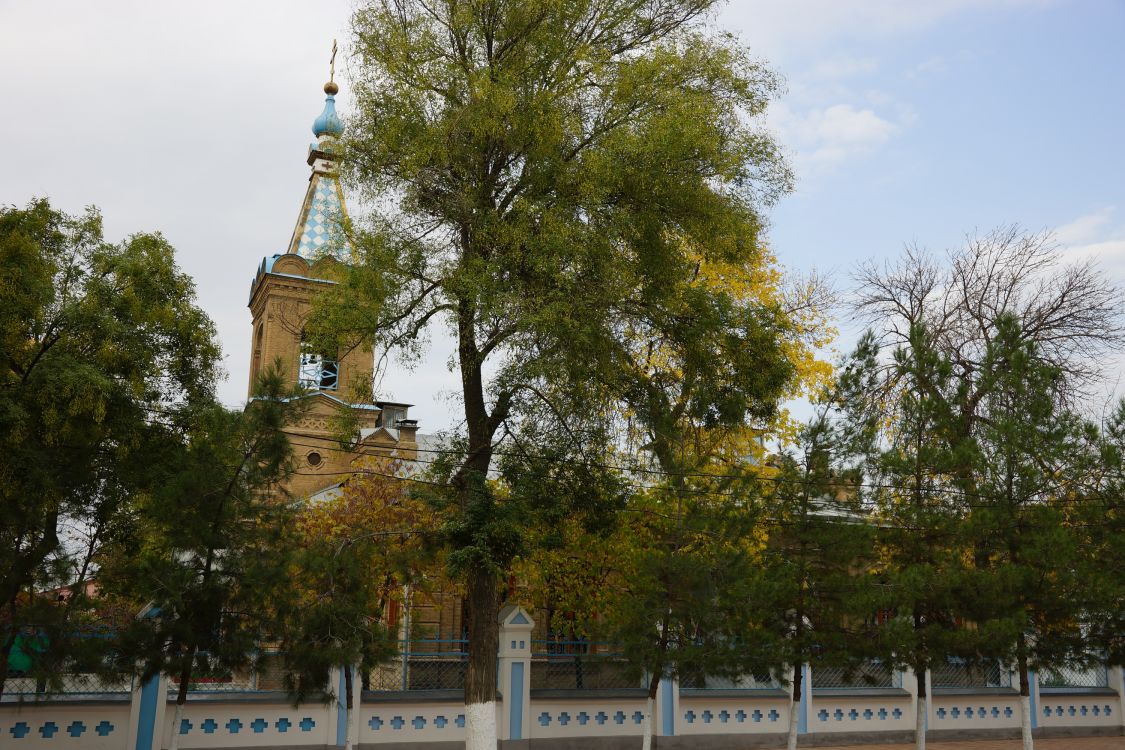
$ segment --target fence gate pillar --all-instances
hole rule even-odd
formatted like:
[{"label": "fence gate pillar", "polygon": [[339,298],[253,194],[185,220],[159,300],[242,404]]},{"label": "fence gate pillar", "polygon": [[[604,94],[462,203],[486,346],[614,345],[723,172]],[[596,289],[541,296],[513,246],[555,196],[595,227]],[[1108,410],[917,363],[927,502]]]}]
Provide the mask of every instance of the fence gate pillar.
[{"label": "fence gate pillar", "polygon": [[666,677],[660,680],[655,708],[655,735],[660,736],[674,736],[676,732],[676,717],[679,712],[679,682],[672,678]]},{"label": "fence gate pillar", "polygon": [[499,643],[498,686],[503,700],[501,718],[498,724],[499,740],[523,740],[528,738],[530,706],[531,635],[534,624],[532,618],[523,608],[516,605],[507,605],[499,612]]},{"label": "fence gate pillar", "polygon": [[[128,743],[127,750],[158,750],[162,747],[168,689],[168,678],[161,674],[141,683],[139,678],[135,679],[131,694],[131,698]],[[173,732],[179,731],[179,727],[172,727]]]}]

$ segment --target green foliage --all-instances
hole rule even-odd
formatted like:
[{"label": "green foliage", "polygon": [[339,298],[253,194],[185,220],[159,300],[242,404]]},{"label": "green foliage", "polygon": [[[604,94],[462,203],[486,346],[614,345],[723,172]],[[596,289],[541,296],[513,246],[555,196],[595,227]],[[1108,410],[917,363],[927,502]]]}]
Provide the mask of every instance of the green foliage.
[{"label": "green foliage", "polygon": [[[395,623],[384,621],[391,601],[401,601],[402,586],[425,582],[423,577],[438,578],[441,570],[427,553],[424,539],[434,520],[424,504],[408,495],[407,473],[398,459],[378,458],[368,464],[371,473],[354,476],[334,497],[308,502],[298,518],[297,546],[290,573],[290,584],[295,595],[281,598],[278,604],[280,648],[284,657],[287,685],[296,701],[325,688],[332,668],[343,666],[367,674],[397,650]],[[353,689],[350,673],[346,687]]]},{"label": "green foliage", "polygon": [[[0,208],[0,390],[0,504],[0,670],[2,676],[17,631],[50,633],[52,670],[61,664],[70,646],[80,647],[63,634],[82,625],[89,603],[84,592],[94,558],[132,495],[153,487],[147,468],[161,446],[159,415],[172,405],[211,399],[218,358],[213,325],[195,304],[193,282],[175,266],[172,247],[158,234],[137,234],[116,245],[103,241],[100,215],[92,208],[80,216],[68,216],[39,199],[24,209]],[[42,597],[44,590],[69,585],[73,593],[62,603]],[[64,525],[81,529],[79,534],[63,537]]]},{"label": "green foliage", "polygon": [[108,594],[137,603],[147,603],[146,614],[120,633],[119,657],[126,671],[138,663],[143,678],[162,672],[179,680],[181,704],[194,674],[221,676],[248,665],[261,640],[270,635],[270,616],[280,599],[290,590],[287,561],[291,555],[294,509],[280,484],[292,469],[290,444],[281,428],[300,414],[301,402],[285,390],[281,364],[275,364],[260,379],[255,397],[242,412],[229,411],[217,403],[187,405],[172,418],[178,428],[168,431],[161,460],[146,468],[160,480],[149,492],[136,498],[128,527],[106,557],[99,580]]},{"label": "green foliage", "polygon": [[[681,420],[707,426],[743,425],[748,414],[767,415],[793,375],[779,341],[788,324],[776,299],[752,303],[715,284],[702,284],[699,269],[727,263],[742,277],[767,261],[759,240],[762,208],[789,186],[789,174],[770,137],[754,126],[779,82],[729,37],[713,33],[702,23],[713,0],[663,0],[641,4],[619,0],[503,0],[486,3],[374,0],[354,15],[357,109],[344,144],[344,170],[376,207],[372,224],[354,237],[354,270],[316,309],[310,330],[337,343],[362,340],[411,356],[432,325],[445,325],[456,341],[451,363],[461,376],[464,422],[449,446],[454,452],[432,475],[450,489],[429,494],[443,516],[444,542],[452,572],[466,578],[473,660],[467,696],[492,701],[494,672],[490,663],[499,595],[496,583],[539,537],[539,521],[566,512],[539,501],[547,496],[527,483],[569,481],[527,461],[504,464],[500,483],[488,479],[497,440],[536,446],[544,433],[573,439],[561,454],[587,468],[590,487],[606,485],[589,458],[610,455],[608,443],[621,438],[625,410],[634,411],[651,431],[664,431]],[[582,436],[572,425],[587,419],[602,420],[604,429]],[[621,495],[610,489],[578,496],[614,504]],[[690,385],[680,393],[662,393],[680,380],[683,372]],[[650,342],[665,352],[650,360]]]},{"label": "green foliage", "polygon": [[986,393],[985,418],[975,436],[975,485],[977,493],[964,527],[975,562],[977,598],[968,600],[970,616],[981,623],[982,635],[995,639],[984,646],[994,655],[1020,663],[1021,672],[1082,661],[1087,657],[1081,624],[1082,594],[1080,531],[1069,516],[1069,505],[1074,499],[1065,479],[1074,468],[1075,448],[1082,424],[1062,407],[1057,397],[1061,371],[1036,356],[1036,347],[1025,339],[1016,320],[1001,318],[996,336],[986,353],[984,369],[993,374]]},{"label": "green foliage", "polygon": [[[767,671],[787,679],[793,665],[831,666],[857,669],[872,653],[868,647],[873,624],[869,598],[871,551],[875,530],[863,501],[864,462],[870,452],[873,434],[863,412],[855,407],[854,398],[862,395],[862,356],[846,362],[834,387],[824,396],[813,419],[798,433],[794,447],[774,457],[762,483],[768,487],[766,506],[770,524],[760,563],[751,580],[748,595],[754,599],[755,619],[751,626],[760,632]],[[793,685],[793,700],[799,700],[802,688],[799,683]]]},{"label": "green foliage", "polygon": [[662,677],[676,677],[689,684],[702,683],[706,677],[733,677],[753,671],[763,656],[752,642],[747,625],[755,601],[747,597],[746,584],[752,578],[757,551],[752,542],[751,515],[728,500],[691,491],[702,489],[697,482],[692,488],[682,487],[678,490],[665,486],[636,494],[631,498],[617,551],[617,601],[605,611],[602,625],[636,670],[647,675],[650,698]]},{"label": "green foliage", "polygon": [[[951,404],[964,384],[953,377],[953,369],[923,325],[915,325],[905,345],[894,351],[893,370],[886,376],[899,386],[901,396],[884,404],[865,406],[888,424],[885,443],[873,462],[872,476],[880,484],[874,495],[878,526],[871,609],[883,613],[885,623],[876,631],[874,644],[882,660],[924,674],[951,656],[974,657],[977,630],[966,628],[964,598],[973,590],[963,545],[963,522],[967,508],[951,476],[964,462],[965,442],[960,439],[958,415]],[[879,392],[874,339],[869,333],[862,342],[873,391]]]},{"label": "green foliage", "polygon": [[1118,665],[1125,663],[1125,564],[1125,506],[1125,401],[1121,401],[1099,429],[1088,427],[1081,442],[1084,448],[1067,470],[1068,521],[1079,535],[1082,565],[1078,572],[1081,582],[1083,627],[1088,634],[1089,647],[1099,652],[1109,664]]}]

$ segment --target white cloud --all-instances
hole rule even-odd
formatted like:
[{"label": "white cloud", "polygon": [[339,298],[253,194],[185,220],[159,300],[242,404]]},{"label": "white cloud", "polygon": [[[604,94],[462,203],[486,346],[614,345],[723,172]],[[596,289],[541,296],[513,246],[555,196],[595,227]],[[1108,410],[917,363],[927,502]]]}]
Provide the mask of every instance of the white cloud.
[{"label": "white cloud", "polygon": [[771,112],[771,124],[776,128],[782,141],[795,151],[799,174],[807,174],[866,154],[891,140],[900,130],[900,125],[878,114],[871,108],[858,108],[849,104],[839,104],[797,112],[782,103]]},{"label": "white cloud", "polygon": [[1055,229],[1056,236],[1060,243],[1067,246],[1082,245],[1101,238],[1108,228],[1110,229],[1114,208],[1109,206],[1092,213],[1081,216],[1070,222]]},{"label": "white cloud", "polygon": [[1109,206],[1081,216],[1055,229],[1055,235],[1068,257],[1075,260],[1092,260],[1097,263],[1101,270],[1119,282],[1125,285],[1125,223],[1115,220],[1115,207]]}]

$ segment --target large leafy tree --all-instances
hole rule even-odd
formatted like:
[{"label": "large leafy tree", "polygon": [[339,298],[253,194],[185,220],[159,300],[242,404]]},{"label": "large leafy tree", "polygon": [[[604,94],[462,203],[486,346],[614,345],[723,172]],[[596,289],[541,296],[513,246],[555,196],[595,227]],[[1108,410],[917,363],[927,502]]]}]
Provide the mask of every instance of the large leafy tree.
[{"label": "large leafy tree", "polygon": [[[159,414],[170,405],[210,399],[218,358],[212,323],[195,304],[193,282],[175,266],[172,247],[158,234],[137,234],[116,245],[103,240],[100,215],[93,209],[74,217],[53,209],[46,200],[35,200],[24,209],[0,208],[0,377],[0,502],[5,510],[0,517],[0,691],[8,668],[8,657],[19,633],[32,634],[50,629],[55,635],[50,644],[51,670],[60,671],[67,648],[64,635],[78,626],[71,618],[82,612],[94,558],[132,494],[151,486],[152,477],[145,470],[160,439]],[[43,591],[66,585],[71,589],[62,606],[40,595]]]},{"label": "large leafy tree", "polygon": [[[354,270],[319,309],[320,333],[347,343],[375,336],[377,345],[409,349],[435,323],[453,332],[452,367],[460,374],[463,422],[445,478],[449,488],[442,508],[452,571],[466,583],[470,660],[466,692],[471,749],[494,743],[496,616],[502,592],[498,584],[527,542],[524,513],[516,512],[487,477],[500,436],[519,433],[520,419],[539,403],[550,402],[557,432],[566,429],[560,417],[582,413],[556,404],[581,386],[613,403],[643,407],[646,428],[662,435],[686,418],[714,424],[742,423],[750,410],[763,415],[789,382],[791,369],[775,333],[786,318],[776,300],[748,304],[719,289],[690,282],[704,264],[723,262],[742,270],[765,262],[758,240],[761,206],[788,185],[788,175],[769,138],[751,127],[776,89],[777,81],[732,41],[702,25],[713,0],[623,0],[462,2],[458,0],[381,0],[362,7],[354,17],[358,114],[352,120],[344,154],[349,176],[377,201],[371,231],[357,238]],[[684,354],[674,368],[628,372],[645,361],[648,341],[666,335]],[[675,452],[666,441],[652,450],[667,470]],[[667,390],[683,378],[690,382],[679,396]],[[592,418],[614,411],[591,407]]]}]

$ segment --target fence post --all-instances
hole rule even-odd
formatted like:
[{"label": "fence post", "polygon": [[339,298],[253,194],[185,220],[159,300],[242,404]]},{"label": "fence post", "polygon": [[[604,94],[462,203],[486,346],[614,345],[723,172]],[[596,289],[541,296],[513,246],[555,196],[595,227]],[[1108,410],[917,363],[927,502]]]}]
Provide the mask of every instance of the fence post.
[{"label": "fence post", "polygon": [[346,688],[344,668],[338,666],[332,668],[329,673],[329,687],[335,695],[335,700],[325,705],[324,709],[326,718],[326,737],[331,746],[343,746],[346,740]]},{"label": "fence post", "polygon": [[[127,749],[132,750],[159,750],[163,744],[163,732],[165,721],[165,711],[167,703],[168,679],[162,673],[142,683],[139,679],[135,680],[131,693],[129,728]],[[179,727],[172,727],[173,732],[179,731]]]},{"label": "fence post", "polygon": [[532,618],[523,608],[516,605],[506,605],[499,613],[499,644],[498,684],[503,702],[502,719],[498,722],[499,740],[528,740],[528,721],[530,713],[531,634],[534,626]]},{"label": "fence post", "polygon": [[657,736],[675,736],[676,717],[679,711],[679,681],[666,676],[659,683],[655,710],[656,714],[654,718]]},{"label": "fence post", "polygon": [[[911,668],[905,668],[900,672],[901,684],[902,688],[910,694],[909,720],[909,724],[912,728],[917,726],[917,715],[919,708],[919,681],[918,676]],[[927,690],[928,700],[932,698]]]},{"label": "fence post", "polygon": [[1119,667],[1107,668],[1107,685],[1118,692],[1118,724],[1125,727],[1125,668]]},{"label": "fence post", "polygon": [[811,668],[807,663],[801,666],[802,674],[802,685],[800,703],[798,710],[798,734],[807,734],[809,730],[808,727],[808,718],[812,710],[812,679]]}]

